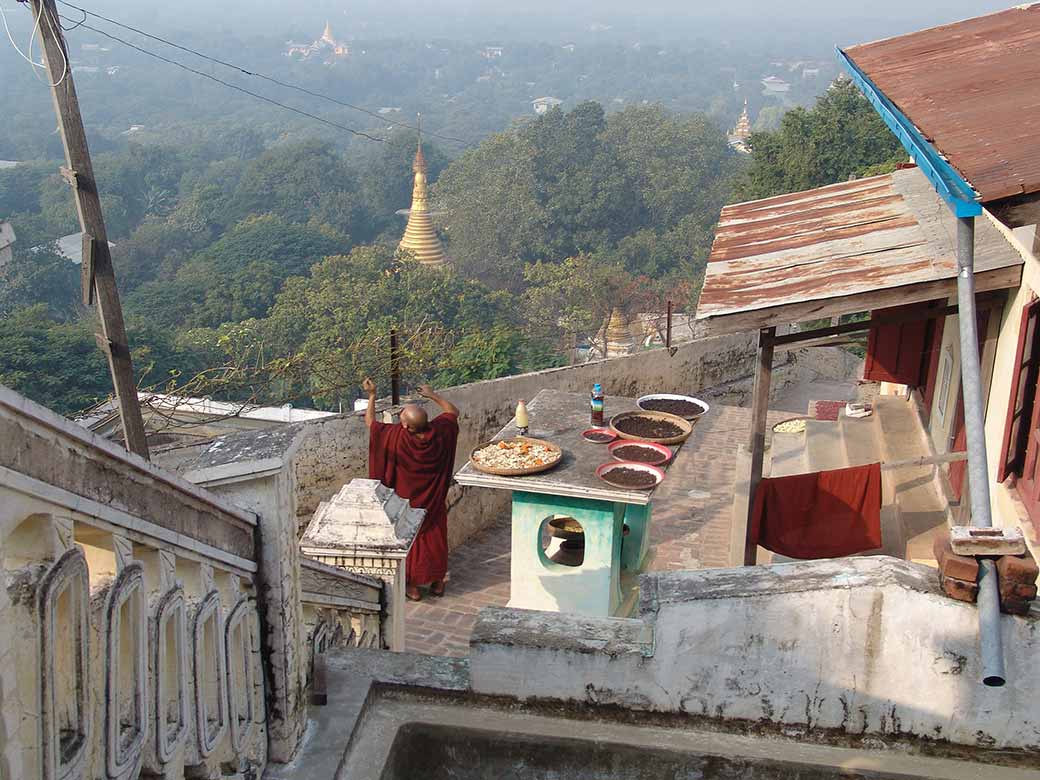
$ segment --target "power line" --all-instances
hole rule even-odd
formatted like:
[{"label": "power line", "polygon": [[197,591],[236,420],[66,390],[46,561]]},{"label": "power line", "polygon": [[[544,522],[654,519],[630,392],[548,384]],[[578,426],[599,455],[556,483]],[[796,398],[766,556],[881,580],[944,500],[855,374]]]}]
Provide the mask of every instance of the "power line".
[{"label": "power line", "polygon": [[[363,137],[378,143],[387,143],[386,139],[376,137],[362,131],[357,130],[285,104],[268,97],[223,80],[199,70],[146,49],[112,34],[80,22],[78,26],[89,30],[134,49],[142,53],[177,67],[278,107],[301,115],[330,126],[347,132],[356,136]],[[68,22],[76,21],[64,16],[59,17]]]},{"label": "power line", "polygon": [[[387,123],[414,131],[418,131],[417,127],[402,122],[391,120],[373,111],[309,89],[305,87],[280,80],[262,73],[256,72],[198,51],[145,31],[83,8],[65,0],[58,0],[64,5],[71,7],[84,14],[84,18],[88,15],[206,60],[249,76],[257,77],[287,89],[292,89],[303,93],[365,114]],[[462,139],[427,131],[427,136],[465,145],[470,143]],[[80,22],[78,26],[86,26]]]}]

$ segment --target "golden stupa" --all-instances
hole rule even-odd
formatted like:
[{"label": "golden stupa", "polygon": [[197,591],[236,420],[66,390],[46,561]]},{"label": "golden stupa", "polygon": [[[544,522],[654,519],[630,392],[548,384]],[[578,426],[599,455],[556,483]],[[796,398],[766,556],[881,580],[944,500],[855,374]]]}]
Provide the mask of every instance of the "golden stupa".
[{"label": "golden stupa", "polygon": [[614,308],[603,332],[604,348],[604,357],[611,357],[630,354],[634,351],[635,346],[631,331],[631,326],[629,320],[618,308]]},{"label": "golden stupa", "polygon": [[419,262],[425,265],[439,267],[447,263],[441,242],[434,227],[428,204],[426,173],[426,163],[423,155],[420,131],[416,155],[413,163],[414,179],[412,202],[404,235],[399,245],[399,249],[410,250]]},{"label": "golden stupa", "polygon": [[751,136],[751,125],[748,110],[748,102],[745,97],[743,110],[741,115],[738,120],[733,132],[734,136],[742,141],[746,141]]}]

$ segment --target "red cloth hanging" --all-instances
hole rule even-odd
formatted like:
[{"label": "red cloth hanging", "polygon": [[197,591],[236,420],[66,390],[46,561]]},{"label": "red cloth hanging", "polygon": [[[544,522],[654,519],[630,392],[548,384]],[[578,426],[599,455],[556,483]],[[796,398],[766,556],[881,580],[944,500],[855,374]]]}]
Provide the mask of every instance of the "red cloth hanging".
[{"label": "red cloth hanging", "polygon": [[369,459],[369,478],[379,480],[409,502],[412,507],[426,509],[426,515],[406,560],[406,578],[409,585],[426,585],[442,580],[447,572],[447,516],[446,497],[451,481],[459,428],[456,415],[444,413],[432,419],[428,433],[421,437],[407,431],[402,425],[374,422],[370,428]]},{"label": "red cloth hanging", "polygon": [[761,479],[754,498],[750,539],[757,544],[778,554],[797,559],[833,558],[850,555],[881,547],[880,507],[882,498],[880,463],[863,466],[782,477]]}]

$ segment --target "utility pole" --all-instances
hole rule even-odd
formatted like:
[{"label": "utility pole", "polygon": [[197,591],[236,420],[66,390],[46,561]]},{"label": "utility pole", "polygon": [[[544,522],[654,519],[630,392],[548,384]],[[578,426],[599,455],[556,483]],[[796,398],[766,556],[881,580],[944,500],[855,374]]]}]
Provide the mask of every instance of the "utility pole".
[{"label": "utility pole", "polygon": [[99,345],[107,356],[127,448],[145,459],[149,456],[126,331],[112,264],[103,216],[72,75],[68,50],[63,37],[55,0],[29,0],[34,18],[39,19],[38,27],[42,50],[65,151],[67,167],[60,171],[72,187],[84,243],[82,270],[83,299],[86,306],[96,301],[100,322]]}]

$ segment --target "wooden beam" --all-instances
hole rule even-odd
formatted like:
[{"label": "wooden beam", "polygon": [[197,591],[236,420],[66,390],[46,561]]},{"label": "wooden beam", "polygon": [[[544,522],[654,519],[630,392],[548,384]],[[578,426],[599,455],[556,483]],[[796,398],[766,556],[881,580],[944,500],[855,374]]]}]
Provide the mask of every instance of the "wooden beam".
[{"label": "wooden beam", "polygon": [[[913,311],[899,312],[882,317],[820,328],[808,331],[800,331],[778,336],[774,339],[775,345],[780,346],[829,337],[868,331],[875,327],[900,324],[949,316],[959,313],[956,304],[938,308],[924,308]],[[976,306],[979,311],[1003,306],[1003,293],[991,292],[986,294],[976,296]]]},{"label": "wooden beam", "polygon": [[776,352],[783,352],[818,347],[827,347],[840,346],[848,344],[854,344],[863,345],[863,336],[854,334],[850,335],[837,334],[833,335],[814,338],[799,342],[776,346]]},{"label": "wooden beam", "polygon": [[752,404],[751,429],[749,448],[751,457],[747,516],[745,533],[744,566],[755,565],[757,561],[757,544],[751,541],[752,516],[755,494],[762,477],[764,461],[765,438],[774,348],[775,328],[769,327],[759,331],[756,367]]},{"label": "wooden beam", "polygon": [[933,456],[922,456],[905,460],[886,462],[881,463],[881,471],[888,471],[908,467],[931,465],[939,465],[967,460],[968,456],[966,451],[957,451]]},{"label": "wooden beam", "polygon": [[83,269],[84,274],[92,272],[94,296],[98,307],[102,343],[110,347],[105,350],[112,376],[127,448],[145,459],[149,457],[128,342],[110,254],[103,214],[73,79],[70,57],[60,26],[55,0],[30,0],[34,18],[39,19],[38,29],[54,105],[65,150],[67,166],[60,171],[72,187],[81,229],[90,237],[91,252],[83,260],[92,267]]},{"label": "wooden beam", "polygon": [[[703,324],[705,335],[720,335],[750,331],[814,319],[828,319],[834,316],[869,311],[906,304],[955,297],[957,292],[956,277],[913,284],[838,297],[792,303],[756,309],[699,317],[697,321]],[[1022,264],[975,273],[976,293],[1019,287],[1021,283]]]}]

